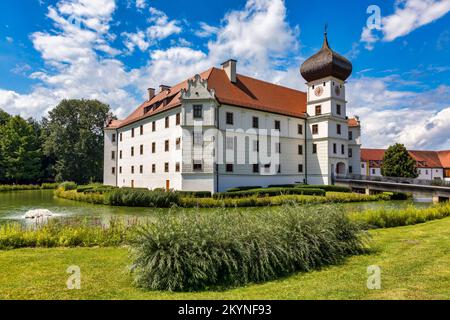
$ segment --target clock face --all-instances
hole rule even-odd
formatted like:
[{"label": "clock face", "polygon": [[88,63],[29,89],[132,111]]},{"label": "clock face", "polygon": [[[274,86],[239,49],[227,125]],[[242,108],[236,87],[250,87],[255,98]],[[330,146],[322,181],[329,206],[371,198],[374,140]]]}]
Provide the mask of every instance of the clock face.
[{"label": "clock face", "polygon": [[335,87],[335,92],[337,96],[340,96],[341,92],[341,89],[339,87]]},{"label": "clock face", "polygon": [[323,93],[323,88],[321,87],[317,87],[314,92],[316,93],[314,94],[318,97],[320,97]]}]

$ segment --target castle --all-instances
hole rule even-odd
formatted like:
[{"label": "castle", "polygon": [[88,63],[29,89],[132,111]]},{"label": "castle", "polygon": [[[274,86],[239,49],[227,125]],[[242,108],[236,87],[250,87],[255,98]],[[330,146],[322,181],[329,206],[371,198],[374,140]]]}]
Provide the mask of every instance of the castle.
[{"label": "castle", "polygon": [[104,184],[122,187],[159,188],[189,191],[201,191],[222,192],[234,187],[280,185],[297,183],[320,184],[331,184],[335,175],[360,172],[360,142],[361,131],[359,119],[347,117],[346,81],[352,72],[352,63],[331,49],[325,32],[324,47],[301,65],[301,74],[306,81],[307,93],[237,74],[238,63],[234,59],[223,63],[222,68],[212,68],[172,87],[161,85],[158,93],[153,89],[148,89],[148,99],[124,120],[110,120],[105,128],[104,161]]}]

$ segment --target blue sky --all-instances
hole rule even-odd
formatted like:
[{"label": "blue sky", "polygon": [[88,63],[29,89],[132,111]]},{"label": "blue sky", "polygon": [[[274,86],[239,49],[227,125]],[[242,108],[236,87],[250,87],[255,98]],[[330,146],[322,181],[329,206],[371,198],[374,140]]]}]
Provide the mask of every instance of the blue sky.
[{"label": "blue sky", "polygon": [[[304,89],[304,81],[299,74],[300,64],[322,46],[324,24],[329,24],[329,37],[332,48],[352,60],[354,72],[348,84],[349,112],[360,116],[363,124],[363,141],[365,146],[384,147],[393,142],[401,142],[412,148],[441,149],[450,148],[450,26],[450,0],[319,1],[269,0],[186,1],[176,0],[26,0],[22,1],[1,1],[0,9],[0,107],[11,113],[37,117],[43,116],[63,98],[96,98],[110,104],[120,117],[126,116],[145,98],[145,88],[162,84],[171,85],[233,57],[238,60],[238,72],[299,89]],[[381,16],[380,30],[369,30],[367,8],[371,5],[379,5]]]}]

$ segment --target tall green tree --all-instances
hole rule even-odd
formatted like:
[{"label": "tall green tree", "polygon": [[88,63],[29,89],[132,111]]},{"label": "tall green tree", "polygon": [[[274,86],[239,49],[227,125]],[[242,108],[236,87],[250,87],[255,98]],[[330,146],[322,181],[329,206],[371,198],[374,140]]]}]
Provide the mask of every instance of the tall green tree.
[{"label": "tall green tree", "polygon": [[381,172],[383,176],[391,177],[414,178],[418,178],[418,173],[416,161],[413,159],[403,144],[396,144],[390,147],[389,147],[384,156],[383,163],[382,162]]},{"label": "tall green tree", "polygon": [[47,136],[44,149],[47,156],[53,156],[56,160],[54,167],[57,181],[69,180],[79,183],[86,183],[92,181],[101,181],[103,174],[103,130],[106,120],[112,116],[109,106],[96,100],[64,100],[49,113],[49,117],[44,130]]},{"label": "tall green tree", "polygon": [[0,126],[2,126],[6,124],[11,117],[9,114],[0,108]]},{"label": "tall green tree", "polygon": [[1,174],[3,179],[9,182],[20,183],[27,183],[34,182],[40,178],[41,174],[41,157],[42,155],[39,140],[32,126],[26,121],[19,116],[10,117],[4,125],[0,126],[0,134]]}]

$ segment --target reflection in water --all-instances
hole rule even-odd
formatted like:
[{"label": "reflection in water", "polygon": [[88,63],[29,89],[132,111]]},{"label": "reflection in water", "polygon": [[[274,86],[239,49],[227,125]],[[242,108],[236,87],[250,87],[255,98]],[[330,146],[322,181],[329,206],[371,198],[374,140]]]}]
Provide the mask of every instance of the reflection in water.
[{"label": "reflection in water", "polygon": [[[124,207],[115,207],[87,204],[63,199],[55,198],[52,190],[43,190],[41,191],[30,191],[8,192],[0,193],[0,223],[7,221],[24,221],[25,214],[30,210],[45,209],[52,212],[52,217],[85,217],[94,218],[106,222],[113,218],[121,217],[126,218],[149,218],[163,214],[175,214],[179,209],[132,208]],[[359,211],[381,207],[398,208],[404,208],[411,205],[428,207],[430,203],[415,203],[411,201],[391,201],[387,202],[374,202],[358,203],[340,204],[349,212]],[[195,212],[198,209],[188,209],[187,211]],[[261,210],[261,208],[255,208],[249,210]],[[209,211],[206,208],[201,211]]]}]

